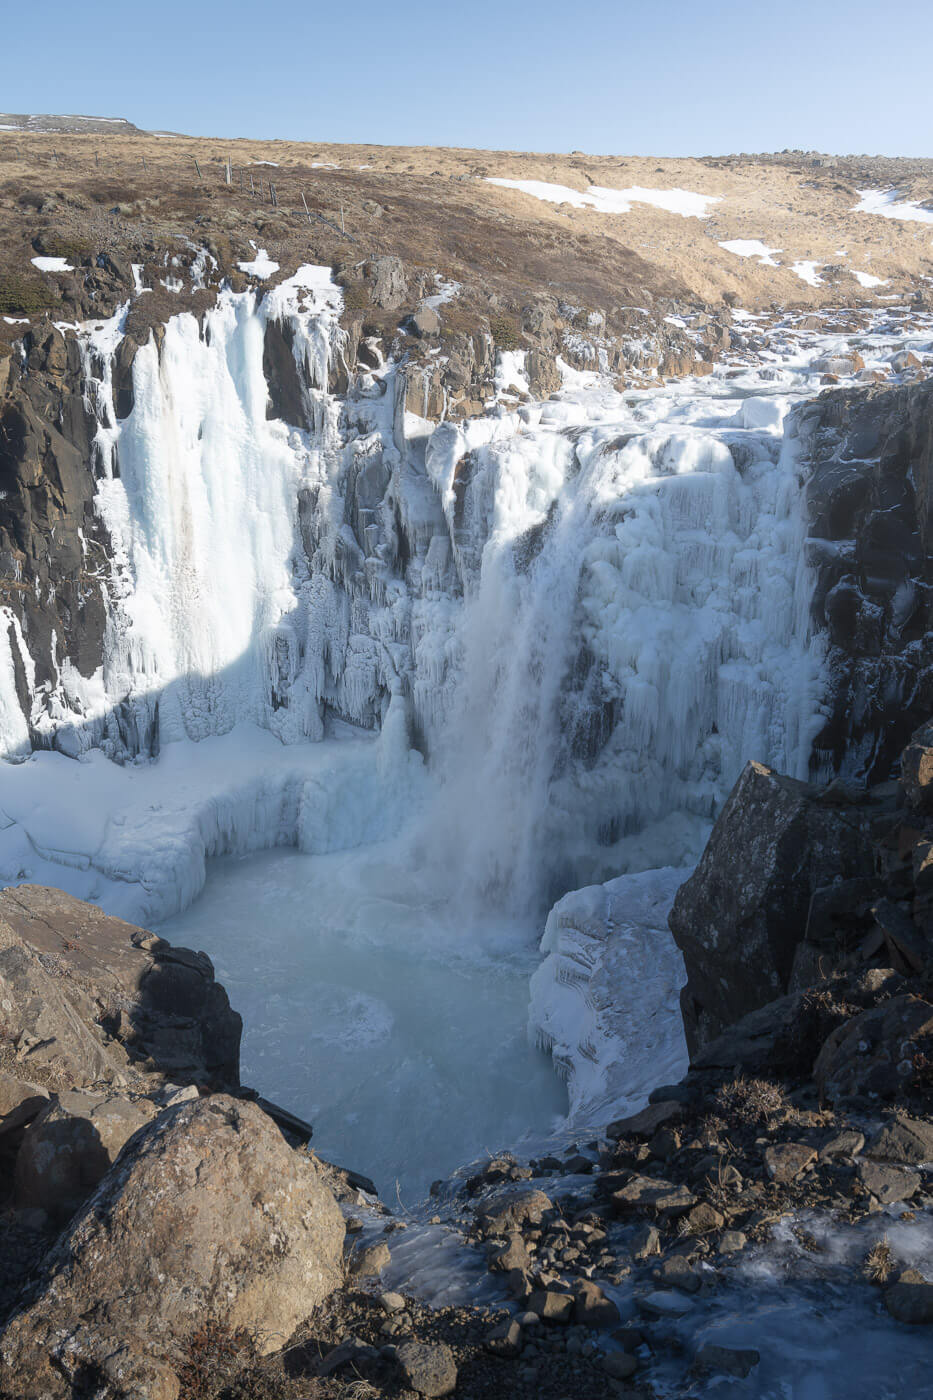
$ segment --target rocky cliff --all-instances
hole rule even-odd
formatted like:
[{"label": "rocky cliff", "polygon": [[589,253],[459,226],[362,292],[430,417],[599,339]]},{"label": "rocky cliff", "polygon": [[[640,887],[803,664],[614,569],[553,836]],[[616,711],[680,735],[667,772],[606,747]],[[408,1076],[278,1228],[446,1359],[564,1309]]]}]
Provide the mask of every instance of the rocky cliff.
[{"label": "rocky cliff", "polygon": [[814,625],[828,636],[831,679],[830,715],[814,746],[816,759],[825,769],[843,768],[858,779],[874,783],[886,779],[910,734],[933,711],[933,654],[931,600],[933,593],[933,380],[902,388],[837,389],[823,394],[798,416],[799,432],[810,474],[807,485],[810,537],[808,548],[817,577],[813,606]]}]

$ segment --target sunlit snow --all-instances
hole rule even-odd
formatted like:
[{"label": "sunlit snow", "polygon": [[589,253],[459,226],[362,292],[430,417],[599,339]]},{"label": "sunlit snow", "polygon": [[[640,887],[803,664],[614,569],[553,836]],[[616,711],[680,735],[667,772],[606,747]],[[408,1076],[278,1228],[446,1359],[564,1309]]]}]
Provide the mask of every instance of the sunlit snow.
[{"label": "sunlit snow", "polygon": [[793,263],[791,270],[803,281],[809,285],[815,287],[823,284],[823,279],[819,275],[817,269],[822,265],[810,260],[800,260]]},{"label": "sunlit snow", "polygon": [[857,191],[860,196],[860,201],[851,211],[879,215],[885,218],[913,222],[933,223],[933,209],[914,201],[899,200],[897,189],[879,190],[866,189]]},{"label": "sunlit snow", "polygon": [[853,270],[852,274],[863,288],[869,289],[875,287],[888,285],[890,279],[883,279],[869,273],[861,271]]},{"label": "sunlit snow", "polygon": [[568,203],[576,207],[590,207],[599,212],[613,214],[628,214],[633,203],[643,203],[685,217],[705,218],[709,216],[709,206],[720,201],[721,196],[699,194],[680,189],[662,190],[634,187],[621,190],[591,185],[585,193],[561,184],[534,180],[517,180],[486,176],[488,182],[499,186],[518,190],[542,200],[558,204]]},{"label": "sunlit snow", "polygon": [[67,272],[75,270],[65,257],[47,256],[36,256],[31,259],[32,264],[41,271],[48,272]]},{"label": "sunlit snow", "polygon": [[776,248],[770,248],[759,240],[747,239],[736,239],[719,242],[719,246],[728,251],[743,258],[756,257],[761,265],[770,266],[779,266],[773,255],[783,250]]},{"label": "sunlit snow", "polygon": [[250,261],[242,261],[237,264],[239,270],[262,280],[267,279],[279,270],[280,264],[271,259],[265,248],[258,248],[255,258]]}]

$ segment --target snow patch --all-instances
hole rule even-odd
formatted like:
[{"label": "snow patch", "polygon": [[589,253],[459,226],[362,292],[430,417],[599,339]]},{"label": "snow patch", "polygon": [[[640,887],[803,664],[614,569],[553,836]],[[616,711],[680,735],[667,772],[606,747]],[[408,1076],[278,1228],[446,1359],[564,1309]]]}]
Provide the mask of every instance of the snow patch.
[{"label": "snow patch", "polygon": [[43,256],[36,256],[31,259],[32,264],[41,271],[48,272],[67,272],[74,271],[74,267],[69,263],[65,257]]},{"label": "snow patch", "polygon": [[868,289],[880,286],[888,285],[890,279],[883,279],[869,273],[861,271],[853,270],[852,274],[857,280],[862,287]]},{"label": "snow patch", "polygon": [[823,280],[818,274],[817,270],[820,265],[814,261],[806,260],[800,260],[793,263],[791,270],[803,281],[809,285],[815,287],[823,284]]},{"label": "snow patch", "polygon": [[773,254],[783,251],[778,248],[770,248],[759,240],[745,239],[736,239],[718,242],[720,247],[742,258],[757,257],[760,265],[776,267],[780,265],[774,258]]},{"label": "snow patch", "polygon": [[879,190],[866,189],[857,191],[860,196],[860,202],[853,208],[852,212],[868,213],[895,220],[929,223],[933,224],[933,208],[922,205],[915,201],[899,200],[897,189]]},{"label": "snow patch", "polygon": [[238,263],[238,270],[262,280],[267,279],[279,270],[280,264],[271,259],[266,249],[258,248],[254,259]]},{"label": "snow patch", "polygon": [[579,208],[589,207],[598,212],[612,214],[628,214],[633,203],[641,203],[686,217],[709,218],[709,206],[721,200],[721,196],[703,195],[678,188],[663,190],[636,187],[620,190],[592,185],[584,192],[556,183],[532,180],[517,180],[495,177],[486,177],[487,181],[501,187],[519,190],[541,200],[557,204],[567,203]]}]

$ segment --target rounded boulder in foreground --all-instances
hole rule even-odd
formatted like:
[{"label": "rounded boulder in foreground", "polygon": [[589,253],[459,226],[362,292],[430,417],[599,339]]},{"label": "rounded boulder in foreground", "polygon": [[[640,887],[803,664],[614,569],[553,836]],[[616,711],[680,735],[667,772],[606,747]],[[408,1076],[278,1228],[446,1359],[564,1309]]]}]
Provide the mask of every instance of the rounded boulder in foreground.
[{"label": "rounded boulder in foreground", "polygon": [[11,1321],[0,1340],[0,1390],[27,1400],[67,1400],[77,1380],[100,1377],[100,1400],[161,1400],[172,1395],[174,1374],[189,1338],[207,1318],[231,1329],[247,1328],[265,1353],[282,1347],[296,1326],[341,1283],[344,1227],[340,1210],[311,1160],[290,1148],[273,1122],[255,1104],[217,1095],[167,1111],[137,1135],[47,1257],[35,1302]]}]

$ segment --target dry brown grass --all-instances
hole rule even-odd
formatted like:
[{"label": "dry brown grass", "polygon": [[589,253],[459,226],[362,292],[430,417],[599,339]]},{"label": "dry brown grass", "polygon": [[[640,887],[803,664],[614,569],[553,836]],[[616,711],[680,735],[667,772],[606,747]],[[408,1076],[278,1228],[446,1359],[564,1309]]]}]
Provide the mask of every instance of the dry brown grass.
[{"label": "dry brown grass", "polygon": [[883,1237],[874,1243],[868,1252],[863,1263],[863,1272],[866,1278],[874,1284],[881,1286],[887,1283],[894,1271],[895,1265],[893,1255],[886,1237]]},{"label": "dry brown grass", "polygon": [[717,1090],[714,1101],[718,1111],[725,1122],[748,1126],[776,1118],[787,1110],[788,1104],[783,1089],[777,1084],[763,1079],[739,1077],[731,1082],[723,1085]]},{"label": "dry brown grass", "polygon": [[[0,274],[25,274],[26,250],[42,224],[50,234],[121,246],[131,239],[227,234],[236,247],[257,231],[290,259],[332,261],[390,252],[500,297],[503,315],[544,290],[579,305],[604,308],[651,305],[667,298],[758,307],[877,302],[847,273],[825,273],[824,285],[811,289],[790,270],[795,258],[866,271],[891,279],[883,294],[914,285],[919,274],[933,272],[929,234],[922,226],[853,213],[856,181],[882,180],[867,167],[835,171],[746,162],[577,156],[447,149],[97,135],[2,133],[0,141]],[[615,187],[681,188],[721,196],[708,219],[698,221],[636,203],[629,214],[613,216],[551,203],[486,183],[486,175],[543,180],[585,189],[590,182]],[[780,268],[766,268],[721,249],[720,240],[757,237],[782,250]],[[932,193],[918,176],[909,193],[916,198]],[[235,182],[227,187],[222,173],[229,157]],[[270,175],[278,193],[278,209],[269,202]],[[302,193],[313,217],[304,215]]]}]

